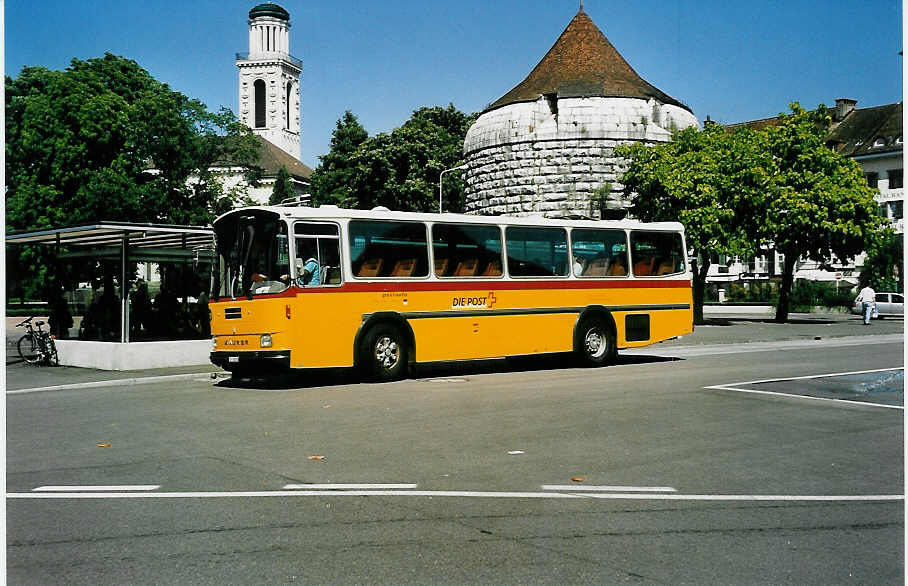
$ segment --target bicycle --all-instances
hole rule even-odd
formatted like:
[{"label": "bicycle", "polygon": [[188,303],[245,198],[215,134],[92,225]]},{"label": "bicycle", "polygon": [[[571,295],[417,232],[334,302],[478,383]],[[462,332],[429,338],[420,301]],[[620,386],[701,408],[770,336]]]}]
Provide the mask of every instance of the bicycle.
[{"label": "bicycle", "polygon": [[21,358],[28,364],[44,364],[56,367],[59,363],[57,351],[54,340],[49,331],[41,329],[45,322],[41,321],[35,322],[34,327],[31,322],[35,317],[31,317],[16,325],[16,327],[25,327],[26,333],[17,341],[17,349]]}]

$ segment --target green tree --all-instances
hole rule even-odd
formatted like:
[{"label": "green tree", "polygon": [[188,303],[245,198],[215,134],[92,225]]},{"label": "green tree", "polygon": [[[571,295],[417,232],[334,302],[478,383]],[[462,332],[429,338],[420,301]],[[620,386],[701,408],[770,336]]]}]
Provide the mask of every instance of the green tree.
[{"label": "green tree", "polygon": [[[212,114],[202,104],[168,88],[131,60],[107,54],[100,59],[74,60],[65,71],[52,71],[42,67],[25,67],[15,79],[6,76],[6,218],[8,230],[30,230],[86,224],[102,220],[206,225],[215,215],[232,207],[239,193],[225,191],[210,169],[213,164],[226,159],[246,170],[247,179],[254,182],[260,171],[254,166],[258,156],[257,140],[226,108]],[[33,279],[32,290],[41,289],[35,282],[50,271],[47,251],[23,247],[12,262]]]},{"label": "green tree", "polygon": [[313,191],[313,204],[332,204],[344,207],[355,207],[351,192],[355,167],[351,160],[355,151],[368,138],[368,134],[351,111],[347,110],[342,118],[337,121],[336,128],[332,134],[330,152],[319,157],[320,163],[313,173],[310,179]]},{"label": "green tree", "polygon": [[294,190],[290,179],[290,175],[285,166],[282,165],[278,171],[273,189],[268,201],[268,205],[276,205],[285,200],[294,198],[297,194]]},{"label": "green tree", "polygon": [[672,142],[652,147],[640,143],[619,147],[615,153],[627,160],[627,170],[622,179],[627,193],[635,194],[630,212],[633,217],[645,221],[680,221],[685,227],[687,244],[696,254],[698,261],[693,278],[695,324],[702,324],[706,279],[709,268],[719,255],[742,255],[754,251],[754,240],[750,234],[752,227],[748,222],[749,211],[759,197],[760,186],[763,180],[759,169],[752,165],[760,153],[752,132],[748,131],[733,135],[717,124],[707,124],[703,130],[688,128],[676,134]]},{"label": "green tree", "polygon": [[233,203],[209,169],[217,161],[228,158],[246,169],[253,180],[258,149],[254,136],[226,108],[212,114],[198,100],[192,100],[156,80],[132,60],[108,54],[99,59],[73,60],[65,71],[51,71],[42,67],[25,67],[16,79],[6,78],[6,128],[7,222],[10,229],[34,229],[72,225],[105,219],[140,222],[204,224]]},{"label": "green tree", "polygon": [[798,103],[791,103],[791,114],[780,114],[778,123],[761,131],[764,139],[763,175],[768,179],[764,197],[756,209],[758,239],[772,245],[784,255],[783,272],[775,319],[779,322],[787,322],[796,263],[800,257],[819,262],[827,262],[835,256],[840,259],[853,258],[879,238],[882,222],[870,188],[858,163],[838,154],[825,145],[831,119],[825,106],[821,105],[814,111],[805,111]]},{"label": "green tree", "polygon": [[[416,110],[402,126],[389,133],[382,133],[364,140],[352,152],[345,150],[353,141],[332,141],[332,152],[321,158],[322,163],[316,173],[320,178],[313,183],[318,191],[318,201],[336,203],[345,207],[369,208],[381,205],[392,209],[414,211],[438,211],[438,183],[440,172],[461,163],[463,140],[476,115],[466,115],[450,104],[447,108],[427,107]],[[463,186],[459,177],[451,177],[445,184],[445,210],[454,212],[463,210]],[[339,121],[335,136],[346,136],[350,127],[349,118],[345,116],[344,121]]]},{"label": "green tree", "polygon": [[864,261],[859,278],[859,288],[869,285],[878,291],[903,291],[904,275],[904,238],[889,227],[880,232],[879,237],[875,239],[866,251],[867,255]]}]

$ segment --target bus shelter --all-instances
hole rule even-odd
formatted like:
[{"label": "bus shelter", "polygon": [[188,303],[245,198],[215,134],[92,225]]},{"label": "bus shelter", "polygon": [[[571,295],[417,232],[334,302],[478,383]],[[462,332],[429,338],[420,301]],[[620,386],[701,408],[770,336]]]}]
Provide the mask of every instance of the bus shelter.
[{"label": "bus shelter", "polygon": [[[200,261],[210,263],[214,257],[214,231],[208,227],[144,224],[104,221],[96,224],[34,231],[12,232],[6,235],[6,245],[32,245],[53,247],[56,259],[70,259],[119,260],[119,336],[115,342],[98,342],[82,340],[57,340],[61,364],[119,370],[168,366],[182,366],[207,362],[207,353],[210,348],[210,340],[162,340],[130,344],[130,312],[129,285],[132,276],[129,269],[131,263],[194,262],[197,266]],[[187,352],[189,345],[198,346],[200,350]]]}]

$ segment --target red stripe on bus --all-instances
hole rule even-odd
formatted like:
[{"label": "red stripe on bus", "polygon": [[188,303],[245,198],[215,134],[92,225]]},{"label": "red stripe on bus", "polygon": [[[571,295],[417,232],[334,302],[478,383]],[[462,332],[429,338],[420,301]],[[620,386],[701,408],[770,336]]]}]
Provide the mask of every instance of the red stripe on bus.
[{"label": "red stripe on bus", "polygon": [[[253,295],[253,299],[293,297],[302,293],[348,293],[371,292],[392,292],[502,290],[550,290],[617,289],[640,288],[644,289],[663,288],[691,288],[691,281],[687,280],[600,280],[528,281],[443,281],[405,282],[401,281],[377,282],[349,282],[339,286],[312,287],[308,288],[293,287],[279,293]],[[236,300],[245,300],[244,296]]]}]

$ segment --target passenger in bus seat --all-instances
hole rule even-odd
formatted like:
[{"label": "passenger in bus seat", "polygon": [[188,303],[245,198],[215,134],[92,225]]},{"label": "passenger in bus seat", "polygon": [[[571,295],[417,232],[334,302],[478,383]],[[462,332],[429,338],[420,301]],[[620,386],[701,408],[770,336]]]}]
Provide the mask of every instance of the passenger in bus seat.
[{"label": "passenger in bus seat", "polygon": [[321,283],[321,273],[320,266],[317,259],[310,256],[302,265],[297,281],[298,285],[308,287],[319,286]]}]

